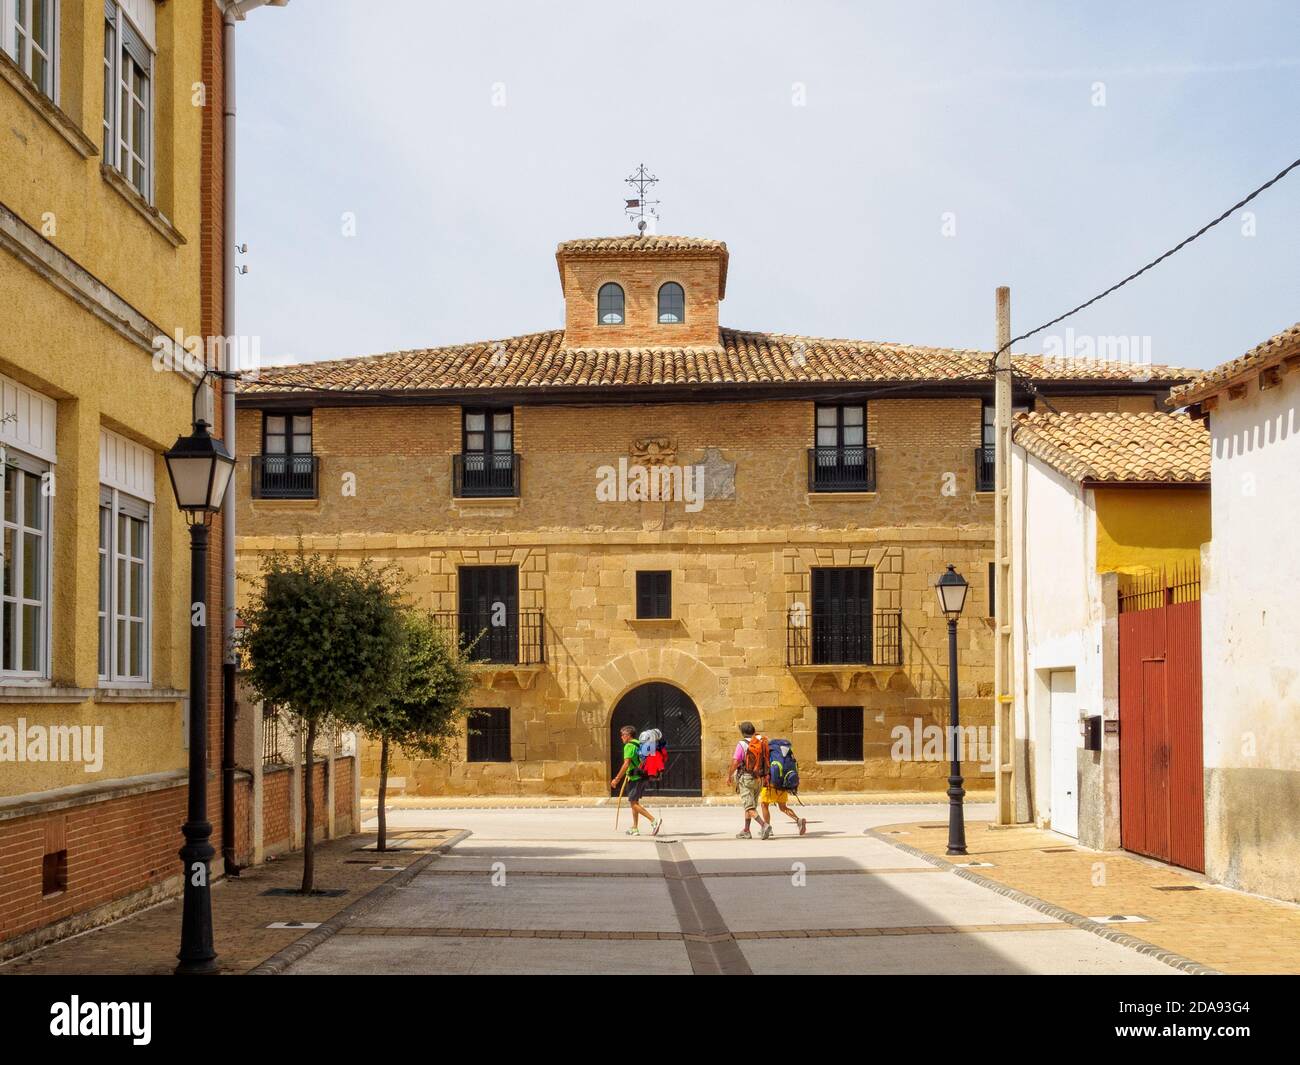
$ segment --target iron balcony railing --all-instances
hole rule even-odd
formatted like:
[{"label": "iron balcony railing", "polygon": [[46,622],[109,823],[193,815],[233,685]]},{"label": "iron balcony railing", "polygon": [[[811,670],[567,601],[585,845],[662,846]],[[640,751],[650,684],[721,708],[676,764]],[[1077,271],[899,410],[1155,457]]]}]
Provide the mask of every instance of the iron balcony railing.
[{"label": "iron balcony railing", "polygon": [[976,485],[976,490],[980,492],[991,492],[995,490],[995,446],[987,445],[974,449],[974,458]]},{"label": "iron balcony railing", "polygon": [[506,498],[519,496],[521,457],[516,453],[465,452],[453,456],[453,496],[457,498]]},{"label": "iron balcony railing", "polygon": [[815,612],[808,614],[791,611],[787,623],[787,662],[788,666],[832,665],[836,664],[857,665],[902,666],[902,637],[901,610],[878,610],[869,615],[857,615]]},{"label": "iron balcony railing", "polygon": [[808,489],[814,492],[872,492],[876,490],[876,473],[875,448],[860,446],[840,447],[814,447],[808,449]]},{"label": "iron balcony railing", "polygon": [[254,499],[317,499],[319,460],[316,455],[260,455],[252,457],[252,495]]},{"label": "iron balcony railing", "polygon": [[494,610],[478,612],[452,611],[434,613],[440,628],[456,642],[472,661],[508,665],[542,665],[546,659],[543,610],[523,610],[500,617]]}]

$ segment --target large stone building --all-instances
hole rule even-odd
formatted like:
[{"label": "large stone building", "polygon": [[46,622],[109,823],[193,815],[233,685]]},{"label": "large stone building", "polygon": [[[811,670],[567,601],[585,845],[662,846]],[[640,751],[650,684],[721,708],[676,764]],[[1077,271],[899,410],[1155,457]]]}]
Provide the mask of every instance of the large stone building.
[{"label": "large stone building", "polygon": [[[943,788],[947,771],[930,729],[947,720],[946,629],[931,585],[950,562],[974,587],[961,626],[961,713],[986,741],[966,753],[971,786],[990,788],[992,640],[988,587],[993,531],[989,353],[721,329],[718,306],[726,294],[728,251],[720,241],[650,235],[563,242],[555,255],[566,305],[564,328],[497,341],[272,369],[240,392],[239,435],[263,446],[237,473],[240,569],[254,571],[260,552],[297,545],[393,560],[409,574],[411,597],[471,639],[481,660],[476,726],[452,761],[396,766],[397,786],[417,793],[606,795],[613,733],[622,722],[663,725],[676,751],[666,792],[720,793],[737,723],[745,718],[795,741],[807,790]],[[1151,411],[1183,373],[1171,370],[1017,355],[1024,405],[1037,397],[1062,410]]]}]

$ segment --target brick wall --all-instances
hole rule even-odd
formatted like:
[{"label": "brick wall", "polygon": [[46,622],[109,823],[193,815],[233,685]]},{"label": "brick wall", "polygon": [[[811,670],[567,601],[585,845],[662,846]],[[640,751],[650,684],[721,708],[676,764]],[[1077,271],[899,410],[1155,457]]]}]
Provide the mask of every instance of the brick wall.
[{"label": "brick wall", "polygon": [[[183,841],[179,829],[185,818],[185,788],[175,787],[108,800],[41,815],[0,821],[0,864],[6,872],[0,884],[0,958],[6,954],[4,943],[60,922],[74,921],[64,934],[114,918],[145,901],[132,896],[178,889],[181,867],[178,852]],[[61,846],[67,849],[67,890],[45,898],[42,893],[42,859],[46,852]]]},{"label": "brick wall", "polygon": [[[566,302],[565,342],[575,347],[594,346],[613,348],[692,345],[714,346],[718,343],[720,271],[723,254],[718,250],[691,252],[638,252],[622,256],[567,256],[562,261],[563,288]],[[685,321],[665,325],[658,322],[658,294],[660,286],[670,280],[682,285],[686,300]],[[625,290],[625,317],[623,325],[602,324],[598,320],[598,291],[605,282],[615,282]]]},{"label": "brick wall", "polygon": [[272,854],[287,850],[292,846],[291,819],[291,806],[293,773],[289,767],[268,767],[263,776],[262,820],[263,824],[263,844],[265,852]]}]

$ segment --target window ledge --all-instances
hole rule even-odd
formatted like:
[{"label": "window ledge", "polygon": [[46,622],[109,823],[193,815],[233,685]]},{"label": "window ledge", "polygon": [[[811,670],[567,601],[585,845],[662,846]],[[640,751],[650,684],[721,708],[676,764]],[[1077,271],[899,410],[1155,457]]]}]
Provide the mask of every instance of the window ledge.
[{"label": "window ledge", "polygon": [[518,496],[501,497],[452,497],[452,507],[458,510],[470,510],[474,511],[489,510],[500,508],[514,510],[519,508],[521,500]]},{"label": "window ledge", "polygon": [[872,501],[877,498],[879,492],[850,491],[838,492],[832,491],[806,492],[806,500],[809,504],[816,503],[839,502]]},{"label": "window ledge", "polygon": [[101,163],[100,170],[106,182],[113,188],[159,233],[175,248],[187,244],[187,240],[156,207],[148,203],[140,194],[121,174],[116,168],[106,163]]},{"label": "window ledge", "polygon": [[82,158],[88,159],[98,154],[98,146],[81,128],[78,123],[47,96],[27,77],[7,53],[0,49],[0,79],[8,83]]},{"label": "window ledge", "polygon": [[677,617],[668,617],[666,618],[627,618],[627,624],[635,628],[685,628],[684,619]]},{"label": "window ledge", "polygon": [[78,704],[91,699],[94,694],[93,689],[70,687],[60,687],[37,684],[27,685],[25,684],[0,684],[0,704],[44,703],[59,704]]},{"label": "window ledge", "polygon": [[310,510],[319,510],[322,501],[318,498],[312,499],[250,499],[251,505],[254,511],[263,510],[278,510],[282,509],[293,510],[305,509]]},{"label": "window ledge", "polygon": [[186,692],[174,689],[143,686],[137,687],[121,685],[111,687],[105,686],[94,692],[95,702],[106,703],[177,702],[186,697]]}]

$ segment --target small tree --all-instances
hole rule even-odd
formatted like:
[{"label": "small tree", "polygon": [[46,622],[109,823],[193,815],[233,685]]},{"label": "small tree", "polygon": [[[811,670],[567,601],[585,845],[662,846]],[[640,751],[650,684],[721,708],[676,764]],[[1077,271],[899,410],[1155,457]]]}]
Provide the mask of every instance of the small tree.
[{"label": "small tree", "polygon": [[377,568],[368,559],[353,567],[343,567],[334,559],[304,552],[300,544],[296,553],[273,552],[263,557],[261,577],[241,615],[245,624],[243,640],[250,685],[259,698],[272,705],[285,708],[306,724],[305,832],[302,892],[313,891],[314,865],[314,805],[313,752],[319,728],[333,722],[356,726],[391,696],[402,671],[405,648],[397,577],[391,567]]},{"label": "small tree", "polygon": [[423,611],[409,609],[401,617],[406,650],[397,693],[388,701],[376,707],[360,726],[366,734],[380,742],[377,850],[386,851],[386,797],[391,745],[395,745],[410,758],[441,758],[447,752],[468,712],[466,701],[475,681],[471,666],[454,641],[437,625],[435,617]]}]

